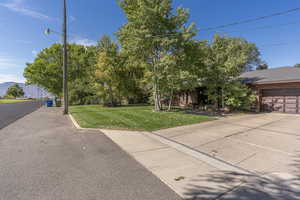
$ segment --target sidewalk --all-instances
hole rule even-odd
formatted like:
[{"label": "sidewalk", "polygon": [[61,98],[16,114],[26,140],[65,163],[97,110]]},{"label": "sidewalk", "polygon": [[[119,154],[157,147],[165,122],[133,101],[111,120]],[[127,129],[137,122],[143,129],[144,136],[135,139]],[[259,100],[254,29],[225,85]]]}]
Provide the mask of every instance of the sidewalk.
[{"label": "sidewalk", "polygon": [[286,183],[286,176],[281,174],[270,177],[262,176],[214,158],[207,154],[193,150],[187,146],[171,141],[154,133],[108,130],[100,130],[103,132],[123,149],[135,158],[139,162],[185,199],[197,200],[214,199],[226,199],[234,200],[240,199],[247,200],[260,199],[264,200],[279,199],[299,199],[300,195],[299,190],[291,185],[291,182]]}]

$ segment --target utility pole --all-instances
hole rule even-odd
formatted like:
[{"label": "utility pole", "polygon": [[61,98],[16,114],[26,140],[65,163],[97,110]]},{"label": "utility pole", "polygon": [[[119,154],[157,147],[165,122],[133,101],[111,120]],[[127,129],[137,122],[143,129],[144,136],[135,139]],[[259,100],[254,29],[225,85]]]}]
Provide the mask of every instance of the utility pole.
[{"label": "utility pole", "polygon": [[64,104],[64,109],[63,114],[68,114],[68,105],[69,107],[68,100],[68,61],[67,42],[67,0],[63,0],[63,21],[63,86]]}]

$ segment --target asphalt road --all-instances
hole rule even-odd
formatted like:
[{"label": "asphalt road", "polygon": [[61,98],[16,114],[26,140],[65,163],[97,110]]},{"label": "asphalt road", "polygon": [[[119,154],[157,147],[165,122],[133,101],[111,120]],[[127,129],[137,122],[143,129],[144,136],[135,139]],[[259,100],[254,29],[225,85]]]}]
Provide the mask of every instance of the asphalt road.
[{"label": "asphalt road", "polygon": [[15,121],[20,118],[21,118],[30,113],[36,110],[41,106],[41,102],[39,101],[30,101],[28,102],[14,103],[0,104],[0,129]]},{"label": "asphalt road", "polygon": [[37,111],[32,113],[0,130],[0,199],[7,200],[124,200],[178,200],[180,199],[173,191],[121,149],[104,135],[97,131],[79,131],[74,128],[67,116],[61,116],[61,110],[41,108]]}]

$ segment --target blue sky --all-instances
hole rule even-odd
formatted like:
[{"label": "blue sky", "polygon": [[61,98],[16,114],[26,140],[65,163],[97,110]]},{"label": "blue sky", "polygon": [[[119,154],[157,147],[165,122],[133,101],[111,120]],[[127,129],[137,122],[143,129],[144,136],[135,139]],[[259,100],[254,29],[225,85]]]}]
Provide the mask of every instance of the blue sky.
[{"label": "blue sky", "polygon": [[[61,22],[62,0],[0,0],[0,82],[13,81],[23,82],[25,81],[22,75],[26,62],[32,62],[36,54],[42,49],[48,47],[53,43],[61,40],[59,36],[55,35],[47,36],[43,34],[44,29],[48,27],[55,30],[61,30]],[[261,51],[262,57],[271,67],[275,67],[293,65],[300,62],[300,10],[286,15],[271,18],[251,23],[226,28],[217,31],[225,31],[227,35],[234,36],[243,37],[251,42],[255,42]],[[240,0],[174,0],[174,7],[180,6],[185,8],[189,8],[191,13],[190,22],[196,22],[197,26],[200,31],[196,38],[199,39],[210,40],[214,33],[210,32],[201,31],[201,29],[230,23],[242,20],[266,15],[300,7],[300,0],[252,0],[250,1]],[[69,0],[69,29],[71,36],[70,40],[77,43],[89,45],[94,43],[104,34],[113,35],[123,23],[127,23],[124,15],[119,7],[116,0]],[[257,27],[270,26],[275,26],[271,28],[257,29]]]}]

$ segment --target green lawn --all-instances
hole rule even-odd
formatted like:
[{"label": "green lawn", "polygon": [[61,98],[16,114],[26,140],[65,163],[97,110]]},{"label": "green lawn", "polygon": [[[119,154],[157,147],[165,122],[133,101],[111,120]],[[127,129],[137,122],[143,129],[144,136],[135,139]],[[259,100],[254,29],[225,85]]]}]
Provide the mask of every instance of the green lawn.
[{"label": "green lawn", "polygon": [[16,103],[29,101],[31,100],[23,100],[9,99],[0,99],[0,104],[9,103]]},{"label": "green lawn", "polygon": [[215,118],[211,117],[197,115],[187,114],[182,111],[172,112],[162,112],[158,113],[152,111],[153,107],[151,106],[128,106],[112,108],[106,108],[101,106],[95,105],[90,106],[72,106],[70,109],[71,113],[75,118],[82,128],[101,128],[114,129],[141,130],[152,131],[167,128],[198,123],[206,121],[215,120]]}]

